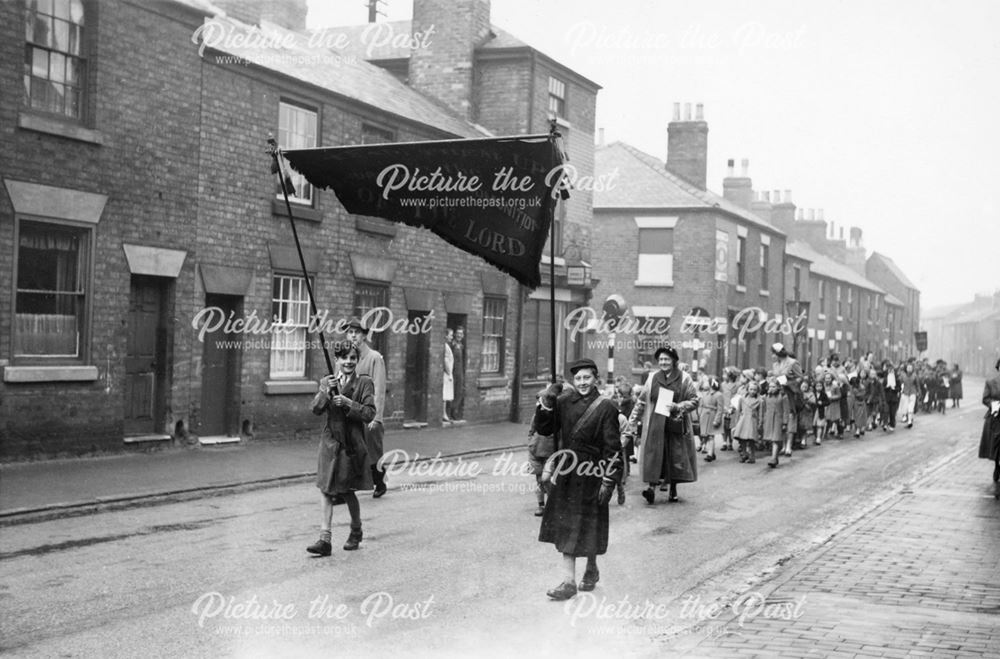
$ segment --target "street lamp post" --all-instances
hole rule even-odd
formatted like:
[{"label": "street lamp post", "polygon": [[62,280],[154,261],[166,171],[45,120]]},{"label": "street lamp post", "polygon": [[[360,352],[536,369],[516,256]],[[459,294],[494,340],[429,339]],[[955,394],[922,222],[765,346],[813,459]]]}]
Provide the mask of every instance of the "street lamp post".
[{"label": "street lamp post", "polygon": [[607,297],[603,306],[603,312],[605,319],[609,320],[608,325],[610,330],[608,336],[608,355],[607,380],[610,385],[614,382],[614,349],[616,334],[617,324],[625,310],[625,300],[621,295],[613,294]]}]

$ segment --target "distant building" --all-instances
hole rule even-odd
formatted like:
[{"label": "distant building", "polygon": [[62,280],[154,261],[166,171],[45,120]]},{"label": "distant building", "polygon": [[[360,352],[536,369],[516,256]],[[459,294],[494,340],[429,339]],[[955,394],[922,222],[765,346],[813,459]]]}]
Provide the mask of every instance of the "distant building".
[{"label": "distant building", "polygon": [[[754,191],[745,159],[739,176],[731,159],[722,197],[706,189],[708,127],[699,104],[693,116],[688,105],[682,119],[679,105],[675,105],[674,120],[669,124],[666,162],[620,142],[597,147],[597,176],[615,175],[616,185],[594,195],[595,276],[600,282],[593,296],[598,303],[615,294],[626,300],[626,322],[619,326],[614,343],[614,374],[640,379],[653,364],[652,355],[658,345],[672,343],[689,369],[719,374],[724,366],[758,367],[771,365],[770,345],[780,341],[808,368],[833,352],[854,356],[870,352],[878,359],[900,360],[914,355],[911,305],[920,296],[895,269],[885,274],[885,280],[900,283],[901,299],[865,276],[866,258],[859,229],[853,227],[850,242],[834,238],[821,212],[797,210],[789,191]],[[595,310],[582,338],[591,356],[600,361],[608,356],[609,327]],[[873,268],[888,262],[879,254]]]},{"label": "distant building", "polygon": [[[616,335],[615,374],[637,378],[654,365],[653,354],[658,346],[669,342],[679,349],[681,359],[693,369],[719,373],[725,364],[756,365],[764,362],[776,333],[767,331],[767,323],[783,316],[785,234],[766,220],[705,188],[707,163],[707,127],[700,104],[693,115],[689,104],[682,118],[679,104],[668,128],[667,160],[663,161],[619,141],[597,149],[597,176],[615,175],[616,184],[594,194],[595,252],[594,276],[600,281],[594,296],[600,302],[609,295],[621,294],[628,305],[629,320]],[[584,337],[595,360],[606,355],[608,333],[600,331]]]},{"label": "distant building", "polygon": [[928,309],[920,319],[921,326],[928,334],[928,349],[925,355],[932,360],[943,359],[950,364],[958,364],[965,373],[991,377],[995,374],[994,366],[1000,355],[1000,290],[990,294],[975,294],[973,301],[964,304]]}]

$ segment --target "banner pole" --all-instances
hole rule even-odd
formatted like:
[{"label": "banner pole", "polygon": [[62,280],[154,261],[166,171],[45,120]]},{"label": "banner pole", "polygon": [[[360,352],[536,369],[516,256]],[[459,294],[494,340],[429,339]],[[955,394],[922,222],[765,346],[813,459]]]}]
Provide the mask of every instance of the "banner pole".
[{"label": "banner pole", "polygon": [[[309,275],[307,270],[290,203],[284,174],[285,168],[281,166],[279,159],[281,158],[279,149],[273,135],[268,135],[268,150],[272,157],[273,161],[272,169],[277,173],[283,195],[288,217],[291,227],[303,277],[305,282],[311,311],[313,319],[319,316]],[[335,372],[321,326],[317,326],[317,332],[329,374],[333,376]]]},{"label": "banner pole", "polygon": [[[556,229],[555,215],[558,211],[558,205],[562,199],[556,197],[553,192],[558,179],[554,178],[552,188],[547,191],[550,198],[555,205],[553,209],[553,218],[550,224],[550,263],[549,267],[550,289],[549,309],[550,313],[550,336],[551,358],[550,363],[552,384],[557,382],[556,328],[555,281],[555,253]],[[558,131],[556,118],[553,116],[550,120],[550,140],[559,157],[560,165],[562,158],[558,153],[558,147],[557,138],[561,136]]]}]

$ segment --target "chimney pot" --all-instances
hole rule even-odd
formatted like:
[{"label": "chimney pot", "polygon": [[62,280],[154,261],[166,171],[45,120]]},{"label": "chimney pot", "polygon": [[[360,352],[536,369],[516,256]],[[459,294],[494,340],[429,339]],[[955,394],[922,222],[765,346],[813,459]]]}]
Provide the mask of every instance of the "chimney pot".
[{"label": "chimney pot", "polygon": [[814,209],[810,208],[805,210],[806,218],[807,221],[813,221],[814,219]]},{"label": "chimney pot", "polygon": [[704,121],[704,107],[703,103],[696,103],[696,121]]},{"label": "chimney pot", "polygon": [[734,169],[735,167],[733,158],[727,161],[727,177],[734,177],[735,174]]},{"label": "chimney pot", "polygon": [[844,239],[844,228],[842,227],[840,227],[839,232],[839,238],[842,242]]},{"label": "chimney pot", "polygon": [[678,101],[673,104],[673,121],[680,121],[681,117],[681,105]]},{"label": "chimney pot", "polygon": [[779,190],[774,190],[772,196],[772,201],[776,204],[781,203],[781,194]]},{"label": "chimney pot", "polygon": [[786,189],[784,192],[784,203],[792,203],[791,189],[790,191]]},{"label": "chimney pot", "polygon": [[690,103],[684,103],[684,121],[691,121],[692,117],[692,111]]},{"label": "chimney pot", "polygon": [[762,201],[769,203],[770,203],[770,192],[768,191],[762,191]]},{"label": "chimney pot", "polygon": [[605,129],[603,128],[599,128],[598,137],[598,146],[605,146]]},{"label": "chimney pot", "polygon": [[741,162],[742,174],[743,178],[748,176],[749,163],[749,159],[744,158]]},{"label": "chimney pot", "polygon": [[802,218],[802,209],[800,208],[796,208],[795,211],[795,220],[801,220]]},{"label": "chimney pot", "polygon": [[818,219],[822,221],[823,219],[824,221],[824,209],[818,209]]}]

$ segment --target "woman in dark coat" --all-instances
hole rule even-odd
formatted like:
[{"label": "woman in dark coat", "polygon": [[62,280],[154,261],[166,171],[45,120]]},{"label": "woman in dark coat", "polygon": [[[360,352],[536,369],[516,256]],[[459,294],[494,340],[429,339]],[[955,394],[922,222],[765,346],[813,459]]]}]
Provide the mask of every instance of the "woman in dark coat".
[{"label": "woman in dark coat", "polygon": [[[987,409],[979,448],[979,458],[993,460],[995,464],[993,479],[995,483],[1000,482],[1000,375],[986,382],[982,400]],[[995,365],[996,370],[1000,371],[1000,358]],[[1000,497],[1000,485],[997,485],[997,496]]]},{"label": "woman in dark coat", "polygon": [[[649,504],[654,504],[656,484],[665,483],[669,486],[669,501],[678,502],[676,486],[680,483],[696,482],[697,478],[697,463],[690,413],[698,408],[698,398],[696,389],[690,377],[678,368],[679,356],[673,347],[660,347],[654,354],[660,368],[649,376],[641,396],[633,410],[629,424],[630,429],[634,428],[638,419],[642,417],[643,437],[640,447],[641,451],[642,479],[650,485],[642,494]],[[669,416],[655,412],[662,391],[671,391],[672,401],[666,406]]]},{"label": "woman in dark coat", "polygon": [[578,588],[582,591],[592,591],[600,578],[595,556],[606,554],[609,529],[609,501],[622,472],[621,447],[617,409],[611,401],[600,396],[597,386],[598,368],[591,359],[581,359],[571,366],[574,388],[564,393],[560,384],[553,384],[541,395],[532,424],[540,434],[555,436],[557,450],[546,463],[541,479],[551,487],[542,517],[539,541],[554,544],[563,557],[564,578],[562,583],[546,593],[553,600],[566,600],[576,595],[578,589],[575,579],[577,558],[586,556],[587,564]]},{"label": "woman in dark coat", "polygon": [[321,380],[319,390],[312,403],[312,412],[317,415],[326,414],[326,421],[320,441],[316,484],[323,496],[323,506],[320,540],[307,548],[308,552],[322,556],[331,555],[331,524],[335,496],[340,495],[347,505],[351,520],[349,537],[343,550],[356,550],[362,538],[362,532],[359,503],[355,491],[373,489],[373,484],[370,461],[365,440],[365,426],[375,418],[374,383],[369,376],[355,374],[360,352],[347,341],[336,344],[334,351],[337,360],[338,376],[328,375]]}]

